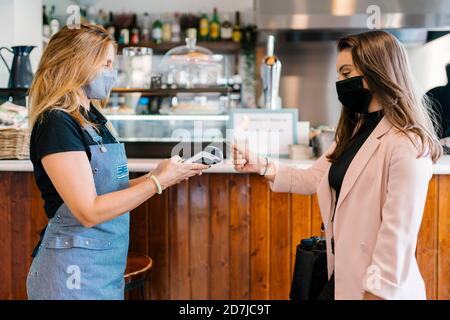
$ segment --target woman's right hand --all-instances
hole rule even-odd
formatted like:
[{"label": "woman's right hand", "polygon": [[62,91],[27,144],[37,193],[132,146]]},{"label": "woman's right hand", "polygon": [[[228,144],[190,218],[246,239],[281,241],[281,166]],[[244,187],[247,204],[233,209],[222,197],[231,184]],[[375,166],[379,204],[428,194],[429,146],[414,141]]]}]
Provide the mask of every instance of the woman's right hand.
[{"label": "woman's right hand", "polygon": [[267,157],[262,157],[249,151],[247,144],[241,147],[235,144],[230,147],[232,148],[233,160],[234,167],[236,171],[244,173],[256,173],[263,176],[270,181],[274,181],[276,173],[276,167],[273,162],[269,161]]},{"label": "woman's right hand", "polygon": [[233,160],[234,167],[236,171],[246,173],[256,173],[260,174],[264,171],[267,164],[265,159],[253,153],[248,150],[247,146],[239,146],[236,144],[234,144],[230,147],[232,148]]},{"label": "woman's right hand", "polygon": [[161,161],[158,165],[156,169],[153,170],[151,174],[157,178],[160,183],[163,190],[170,186],[174,185],[195,175],[201,175],[203,170],[207,169],[211,166],[201,164],[193,163],[184,163],[179,155],[174,157]]}]

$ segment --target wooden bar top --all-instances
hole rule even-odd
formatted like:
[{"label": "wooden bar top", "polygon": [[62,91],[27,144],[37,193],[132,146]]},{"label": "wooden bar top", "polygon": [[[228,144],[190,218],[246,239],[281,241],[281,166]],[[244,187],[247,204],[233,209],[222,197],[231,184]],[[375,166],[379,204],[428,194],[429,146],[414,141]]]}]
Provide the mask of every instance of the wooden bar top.
[{"label": "wooden bar top", "polygon": [[[31,161],[27,160],[0,160],[0,171],[13,172],[32,172],[33,169]],[[147,172],[155,168],[162,159],[144,159],[130,158],[128,163],[130,172]],[[437,163],[433,165],[433,174],[440,175],[450,175],[450,155],[444,155]],[[226,159],[223,163],[216,165],[205,171],[205,173],[237,173],[233,168],[233,166],[230,160]],[[314,163],[315,159],[307,160],[301,160],[279,159],[280,163],[292,165],[298,168],[305,169],[309,168]]]}]

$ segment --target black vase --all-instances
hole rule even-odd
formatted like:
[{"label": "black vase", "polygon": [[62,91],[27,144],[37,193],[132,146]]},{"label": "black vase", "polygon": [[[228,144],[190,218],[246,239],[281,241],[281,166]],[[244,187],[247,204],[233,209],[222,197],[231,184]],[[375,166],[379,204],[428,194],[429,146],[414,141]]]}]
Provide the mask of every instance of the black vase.
[{"label": "black vase", "polygon": [[10,52],[14,55],[12,64],[10,68],[7,64],[4,58],[0,53],[0,55],[7,68],[10,73],[8,85],[9,88],[29,88],[31,84],[33,78],[33,74],[32,70],[29,56],[31,52],[36,46],[14,46],[10,49],[5,47],[0,48],[0,51],[4,49]]}]

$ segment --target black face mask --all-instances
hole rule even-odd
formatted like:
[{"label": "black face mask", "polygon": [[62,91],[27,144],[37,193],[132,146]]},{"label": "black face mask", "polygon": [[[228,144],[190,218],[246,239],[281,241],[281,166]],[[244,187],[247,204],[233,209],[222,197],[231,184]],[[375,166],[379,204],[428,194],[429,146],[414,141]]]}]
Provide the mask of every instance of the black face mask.
[{"label": "black face mask", "polygon": [[368,109],[370,102],[372,98],[372,95],[368,89],[364,88],[363,83],[363,76],[356,76],[351,78],[350,78],[336,82],[336,87],[339,100],[343,105],[351,114],[360,113],[368,113]]}]

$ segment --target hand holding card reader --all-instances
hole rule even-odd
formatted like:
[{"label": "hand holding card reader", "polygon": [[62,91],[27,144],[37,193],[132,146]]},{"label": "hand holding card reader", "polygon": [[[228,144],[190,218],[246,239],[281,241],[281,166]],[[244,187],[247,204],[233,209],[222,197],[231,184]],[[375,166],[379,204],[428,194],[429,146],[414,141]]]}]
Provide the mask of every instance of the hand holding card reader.
[{"label": "hand holding card reader", "polygon": [[192,157],[185,160],[183,161],[186,163],[199,163],[207,165],[212,165],[217,164],[223,161],[223,155],[222,151],[218,148],[213,146],[207,146],[204,150],[196,154]]}]

